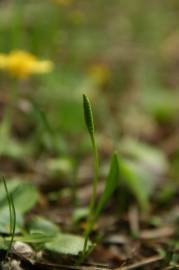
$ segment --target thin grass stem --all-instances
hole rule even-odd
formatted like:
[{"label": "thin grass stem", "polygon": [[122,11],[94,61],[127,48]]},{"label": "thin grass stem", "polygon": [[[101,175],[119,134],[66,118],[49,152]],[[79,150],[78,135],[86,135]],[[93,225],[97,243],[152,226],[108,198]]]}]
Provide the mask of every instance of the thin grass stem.
[{"label": "thin grass stem", "polygon": [[16,213],[13,199],[8,190],[8,189],[5,178],[3,175],[2,179],[6,193],[7,198],[8,202],[9,211],[10,219],[10,234],[11,238],[10,241],[5,258],[5,259],[7,258],[12,247],[13,242],[14,240],[16,225]]}]

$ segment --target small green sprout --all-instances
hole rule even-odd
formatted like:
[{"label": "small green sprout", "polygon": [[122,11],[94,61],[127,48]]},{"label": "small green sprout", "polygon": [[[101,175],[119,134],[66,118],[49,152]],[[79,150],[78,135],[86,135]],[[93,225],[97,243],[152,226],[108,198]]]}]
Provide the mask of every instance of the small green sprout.
[{"label": "small green sprout", "polygon": [[98,217],[107,202],[116,188],[118,184],[119,172],[119,168],[118,157],[116,153],[113,153],[111,160],[109,173],[105,180],[105,187],[103,193],[100,198],[98,202],[97,201],[97,185],[99,181],[99,162],[98,155],[95,138],[95,132],[93,116],[91,105],[89,99],[84,93],[83,98],[83,105],[85,122],[90,136],[93,150],[94,168],[94,172],[95,174],[93,182],[93,189],[89,210],[89,215],[88,217],[86,230],[84,234],[85,241],[82,255],[82,259],[83,261],[86,256],[87,253],[88,255],[87,247],[89,236]]},{"label": "small green sprout", "polygon": [[96,199],[97,183],[98,185],[99,175],[99,163],[97,150],[96,145],[95,136],[95,132],[93,116],[91,105],[89,100],[87,96],[84,93],[83,98],[83,103],[84,115],[86,126],[88,130],[91,140],[93,150],[94,166],[94,170],[95,174],[93,182],[93,189],[92,196],[89,209],[89,215],[87,225],[87,227],[84,235],[85,239],[84,247],[83,251],[83,255],[85,255],[87,250],[87,245],[90,233],[92,229],[94,221],[94,211]]},{"label": "small green sprout", "polygon": [[87,96],[85,95],[83,95],[83,101],[84,115],[85,121],[88,131],[90,135],[92,145],[93,149],[94,165],[94,170],[95,174],[93,182],[93,192],[91,200],[90,211],[90,215],[93,212],[96,200],[96,191],[99,178],[99,162],[98,155],[95,138],[95,132],[93,116],[91,105],[89,100]]}]

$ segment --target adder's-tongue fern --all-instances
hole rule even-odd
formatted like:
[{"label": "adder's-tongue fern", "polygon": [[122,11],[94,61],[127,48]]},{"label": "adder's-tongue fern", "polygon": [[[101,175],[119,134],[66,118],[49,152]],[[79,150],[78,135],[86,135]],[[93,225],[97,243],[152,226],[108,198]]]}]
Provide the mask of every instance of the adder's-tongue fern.
[{"label": "adder's-tongue fern", "polygon": [[95,208],[96,198],[96,194],[97,186],[99,178],[99,163],[97,150],[96,145],[95,136],[95,132],[93,116],[91,105],[88,97],[84,94],[83,97],[83,105],[85,122],[90,136],[93,150],[94,164],[94,174],[95,172],[93,183],[93,190],[90,204],[89,215],[87,226],[85,233],[85,241],[83,253],[85,253],[90,232],[91,232],[94,222]]}]

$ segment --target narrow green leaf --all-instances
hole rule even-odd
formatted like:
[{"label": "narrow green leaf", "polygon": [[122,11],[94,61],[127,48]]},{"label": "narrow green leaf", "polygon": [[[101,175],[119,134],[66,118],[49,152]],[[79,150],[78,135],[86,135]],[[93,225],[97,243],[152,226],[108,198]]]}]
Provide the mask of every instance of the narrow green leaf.
[{"label": "narrow green leaf", "polygon": [[16,212],[13,199],[8,190],[7,183],[6,185],[6,180],[3,176],[2,179],[5,190],[8,203],[10,219],[10,241],[7,251],[6,255],[7,257],[11,249],[14,239],[16,227]]},{"label": "narrow green leaf", "polygon": [[94,123],[92,110],[90,102],[88,97],[84,94],[83,95],[83,100],[84,116],[86,125],[90,135],[93,141],[94,137]]},{"label": "narrow green leaf", "polygon": [[98,217],[102,210],[105,206],[107,202],[110,198],[112,194],[116,188],[118,184],[119,172],[118,161],[118,157],[116,153],[113,153],[111,160],[109,173],[107,177],[106,178],[105,184],[105,188],[103,193],[97,205],[95,213],[95,219],[98,218]]},{"label": "narrow green leaf", "polygon": [[13,220],[12,224],[11,235],[11,240],[9,244],[9,251],[10,251],[14,240],[16,229],[16,211],[14,203],[12,196],[10,196],[11,205],[12,211],[12,222]]},{"label": "narrow green leaf", "polygon": [[13,223],[13,211],[11,202],[11,198],[7,187],[6,181],[4,177],[2,177],[2,181],[4,186],[5,191],[5,195],[7,199],[9,211],[9,218],[10,230],[10,234],[12,233]]}]

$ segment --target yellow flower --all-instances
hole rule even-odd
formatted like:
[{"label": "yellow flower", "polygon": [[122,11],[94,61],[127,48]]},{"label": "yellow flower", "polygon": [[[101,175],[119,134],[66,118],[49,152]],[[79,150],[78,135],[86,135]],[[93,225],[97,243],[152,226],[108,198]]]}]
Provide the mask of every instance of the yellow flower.
[{"label": "yellow flower", "polygon": [[91,79],[95,81],[97,83],[95,84],[101,85],[105,84],[110,78],[110,71],[108,67],[104,64],[95,64],[93,65],[89,68],[88,73]]},{"label": "yellow flower", "polygon": [[0,69],[5,71],[17,78],[26,78],[32,74],[46,73],[50,72],[53,68],[53,63],[50,61],[44,60],[42,61],[37,59],[37,57],[30,53],[20,50],[15,50],[17,51],[13,51],[8,54],[0,54]]}]

